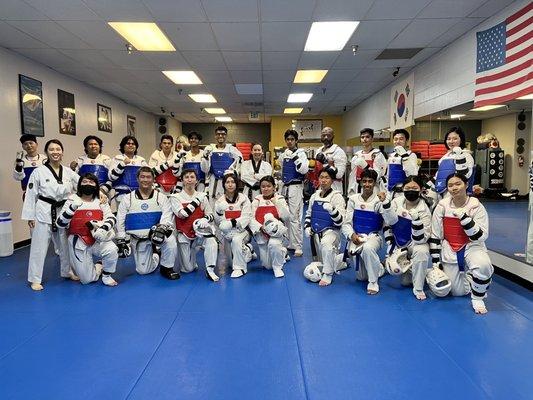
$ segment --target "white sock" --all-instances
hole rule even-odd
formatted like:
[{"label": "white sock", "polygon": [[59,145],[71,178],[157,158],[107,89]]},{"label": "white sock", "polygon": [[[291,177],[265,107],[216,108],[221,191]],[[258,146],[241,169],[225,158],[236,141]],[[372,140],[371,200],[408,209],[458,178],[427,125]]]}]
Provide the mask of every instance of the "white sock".
[{"label": "white sock", "polygon": [[117,286],[118,284],[110,274],[103,274],[102,277],[102,283],[107,286]]},{"label": "white sock", "polygon": [[236,270],[233,270],[230,276],[232,277],[230,278],[239,278],[243,276],[244,276],[245,273],[244,270],[238,269],[234,269]]},{"label": "white sock", "polygon": [[474,311],[478,314],[484,314],[488,312],[483,299],[476,298],[472,298],[471,300]]},{"label": "white sock", "polygon": [[378,293],[379,291],[379,284],[376,282],[368,282],[367,288],[367,292],[373,292]]},{"label": "white sock", "polygon": [[275,277],[278,278],[284,277],[285,275],[282,268],[273,268],[273,272]]}]

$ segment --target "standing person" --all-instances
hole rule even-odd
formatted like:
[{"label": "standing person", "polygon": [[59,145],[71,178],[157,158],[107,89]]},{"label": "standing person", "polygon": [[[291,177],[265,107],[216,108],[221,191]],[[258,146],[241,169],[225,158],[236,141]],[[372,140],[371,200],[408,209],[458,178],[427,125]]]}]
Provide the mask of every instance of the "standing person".
[{"label": "standing person", "polygon": [[322,164],[324,169],[330,169],[334,175],[334,179],[332,188],[342,194],[344,193],[343,188],[343,180],[346,169],[347,161],[347,156],[340,146],[333,144],[334,136],[334,130],[330,127],[326,127],[322,130],[321,137],[321,141],[323,145],[317,150],[317,154],[315,155],[315,159]]},{"label": "standing person", "polygon": [[[229,263],[232,267],[231,278],[239,278],[243,276],[247,273],[247,264],[252,258],[253,249],[249,243],[250,239],[250,235],[247,229],[251,219],[251,204],[248,198],[237,190],[239,182],[238,176],[233,173],[223,175],[222,184],[225,193],[217,199],[215,203],[215,222],[220,230],[222,237],[221,250],[225,253],[220,255],[224,263]],[[224,269],[227,265],[221,265]]]},{"label": "standing person", "polygon": [[214,219],[213,212],[206,194],[207,193],[196,191],[197,181],[196,170],[190,169],[184,169],[181,176],[181,180],[183,184],[183,190],[170,196],[170,202],[175,218],[176,230],[178,246],[178,256],[181,267],[181,272],[188,273],[192,272],[198,268],[197,261],[197,254],[203,247],[206,267],[206,275],[207,279],[217,282],[219,278],[215,271],[218,249],[218,244],[215,236],[213,223]]},{"label": "standing person", "polygon": [[467,192],[469,195],[473,193],[475,163],[470,151],[465,148],[465,135],[463,131],[460,127],[451,127],[444,137],[445,145],[448,151],[438,162],[438,169],[435,178],[435,191],[443,197],[447,195],[446,181],[448,176],[454,173],[462,173],[468,180]]},{"label": "standing person", "polygon": [[199,192],[206,192],[206,174],[201,167],[201,163],[203,152],[199,147],[202,140],[202,135],[199,133],[194,131],[189,133],[187,137],[190,145],[190,150],[185,153],[184,157],[181,158],[180,171],[180,175],[184,169],[193,169],[196,173],[197,181],[197,185],[196,190]]},{"label": "standing person", "polygon": [[416,154],[405,148],[408,140],[409,140],[409,133],[404,129],[396,129],[393,133],[394,152],[390,154],[388,159],[387,186],[387,190],[392,193],[402,191],[401,186],[407,177],[418,175],[418,163]]},{"label": "standing person", "polygon": [[262,266],[268,269],[272,269],[275,277],[280,278],[284,276],[283,267],[286,261],[287,251],[286,245],[287,241],[287,228],[285,225],[289,218],[289,210],[285,199],[280,195],[275,192],[275,182],[273,177],[269,175],[261,178],[260,183],[261,195],[256,196],[253,201],[251,208],[252,216],[250,224],[250,229],[259,247],[259,253]]},{"label": "standing person", "polygon": [[159,150],[155,150],[151,155],[148,164],[153,169],[156,176],[155,181],[160,190],[166,194],[171,193],[175,188],[178,182],[178,164],[180,159],[178,155],[182,155],[186,152],[182,150],[178,153],[173,150],[174,138],[170,135],[166,134],[161,136],[160,141]]},{"label": "standing person", "polygon": [[[441,267],[445,275],[451,284],[451,295],[456,296],[462,296],[470,293],[472,306],[476,314],[486,314],[487,310],[484,301],[494,270],[485,245],[488,235],[489,224],[487,212],[477,198],[467,196],[467,189],[468,179],[461,173],[456,172],[448,176],[446,188],[450,195],[441,200],[435,208],[432,219],[432,230],[430,242],[430,248],[433,264],[433,269]],[[436,292],[430,285],[430,289],[439,297],[448,294]]]},{"label": "standing person", "polygon": [[18,181],[20,181],[23,193],[23,200],[30,177],[33,171],[39,166],[44,164],[46,160],[46,155],[38,153],[38,143],[35,135],[29,134],[23,134],[19,140],[22,146],[23,152],[18,152],[16,156],[15,167],[13,173],[13,178]]},{"label": "standing person", "polygon": [[378,175],[375,187],[374,185],[375,190],[379,190],[382,182],[382,177],[385,176],[387,169],[387,161],[381,151],[373,147],[374,130],[370,128],[365,128],[360,131],[360,137],[362,148],[355,153],[351,160],[351,171],[349,176],[348,195],[352,193],[361,193],[362,189],[360,185],[361,174],[365,168],[373,169]]},{"label": "standing person", "polygon": [[119,253],[126,255],[129,251],[128,239],[131,239],[131,245],[137,272],[142,275],[152,273],[161,263],[160,270],[161,275],[170,280],[180,279],[179,273],[174,271],[177,247],[175,238],[173,234],[173,213],[167,196],[153,188],[155,176],[152,169],[147,166],[141,166],[137,172],[138,186],[136,190],[124,195],[117,212],[117,244],[119,248]]},{"label": "standing person", "polygon": [[322,266],[321,276],[319,282],[319,286],[326,286],[331,285],[333,274],[336,269],[341,237],[340,232],[346,207],[342,193],[334,189],[333,186],[336,175],[332,169],[326,168],[320,172],[319,179],[319,189],[311,196],[305,218],[304,229],[306,237],[311,237],[312,243],[312,248],[319,249],[318,256]]},{"label": "standing person", "polygon": [[51,139],[45,145],[46,162],[32,172],[28,185],[22,211],[22,219],[28,221],[29,228],[33,229],[28,268],[28,279],[32,289],[38,291],[43,289],[42,282],[42,273],[50,239],[54,242],[55,247],[59,252],[61,276],[74,280],[80,280],[70,268],[67,247],[67,240],[65,232],[58,231],[56,223],[57,215],[69,195],[74,192],[79,180],[79,176],[69,168],[63,167],[61,163],[63,155],[63,145],[58,139]]},{"label": "standing person", "polygon": [[529,208],[529,219],[527,239],[526,248],[526,261],[531,264],[533,264],[533,158],[529,168]]},{"label": "standing person", "polygon": [[264,153],[261,143],[255,143],[252,147],[252,156],[250,159],[243,162],[241,168],[241,178],[245,185],[243,193],[252,201],[256,196],[260,194],[260,187],[259,182],[263,177],[272,175],[272,167],[270,163],[263,160]]},{"label": "standing person", "polygon": [[[394,275],[402,274],[402,284],[406,286],[413,284],[413,294],[419,300],[426,300],[424,289],[425,280],[428,267],[429,253],[428,241],[430,237],[431,227],[431,213],[428,206],[421,197],[421,193],[424,186],[422,180],[417,176],[410,176],[403,183],[403,196],[398,196],[391,202],[387,200],[383,202],[383,217],[386,225],[385,232],[385,239],[391,245],[386,261],[388,272]],[[406,268],[407,264],[411,267]]]},{"label": "standing person", "polygon": [[111,160],[109,156],[102,154],[103,142],[101,138],[93,135],[87,135],[84,140],[83,143],[85,155],[80,156],[76,160],[71,162],[70,165],[71,169],[80,175],[91,173],[97,176],[99,182],[99,186],[107,193],[110,189],[110,183],[108,183],[109,167],[111,163]]},{"label": "standing person", "polygon": [[237,148],[232,145],[227,143],[227,128],[223,126],[218,126],[215,131],[215,136],[216,144],[207,146],[204,150],[201,165],[202,170],[208,175],[208,192],[212,205],[215,201],[225,190],[220,183],[223,178],[226,171],[233,171],[239,175],[242,161],[242,154]]},{"label": "standing person", "polygon": [[146,166],[147,164],[144,158],[137,155],[139,145],[137,139],[132,136],[125,136],[121,141],[119,146],[121,154],[115,156],[111,162],[109,174],[109,179],[113,184],[116,194],[116,201],[118,206],[124,195],[139,188],[137,174],[141,166]]},{"label": "standing person", "polygon": [[298,148],[298,133],[294,130],[290,129],[285,132],[284,136],[287,148],[283,151],[279,157],[281,161],[281,168],[282,184],[281,193],[285,198],[288,204],[290,215],[287,226],[289,242],[288,249],[294,249],[294,256],[299,257],[303,256],[302,245],[302,240],[303,236],[302,231],[303,203],[303,182],[309,170],[309,163],[307,155],[303,149]]},{"label": "standing person", "polygon": [[[58,216],[57,223],[58,227],[68,230],[68,250],[70,261],[74,270],[83,284],[94,282],[102,276],[102,282],[108,286],[114,286],[118,284],[113,278],[111,274],[115,272],[118,258],[118,248],[112,241],[116,219],[112,213],[108,203],[102,203],[99,198],[99,178],[90,172],[80,176],[77,187],[77,192],[69,197]],[[97,257],[99,261],[95,263],[93,257]]]},{"label": "standing person", "polygon": [[382,246],[383,242],[380,234],[383,226],[382,207],[381,199],[385,199],[385,193],[381,192],[377,194],[375,189],[378,184],[378,173],[372,169],[364,169],[360,175],[358,184],[361,189],[361,193],[353,193],[348,200],[346,214],[342,228],[342,232],[348,241],[348,254],[352,259],[355,266],[357,280],[367,281],[367,294],[374,295],[379,292],[378,278],[383,275],[383,268],[378,253]]}]

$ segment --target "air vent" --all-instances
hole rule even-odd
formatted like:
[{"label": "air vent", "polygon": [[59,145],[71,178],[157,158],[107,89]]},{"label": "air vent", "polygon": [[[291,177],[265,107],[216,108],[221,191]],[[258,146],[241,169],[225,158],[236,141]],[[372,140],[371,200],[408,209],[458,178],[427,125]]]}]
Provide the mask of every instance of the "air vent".
[{"label": "air vent", "polygon": [[404,49],[386,49],[374,59],[378,60],[404,59],[410,59],[422,50],[424,48],[406,48]]}]

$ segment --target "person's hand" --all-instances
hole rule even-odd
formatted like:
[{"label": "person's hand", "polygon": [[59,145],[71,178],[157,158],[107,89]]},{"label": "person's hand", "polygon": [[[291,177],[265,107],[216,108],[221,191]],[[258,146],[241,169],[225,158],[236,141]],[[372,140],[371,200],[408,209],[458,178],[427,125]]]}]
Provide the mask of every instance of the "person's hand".
[{"label": "person's hand", "polygon": [[101,204],[107,204],[109,199],[108,199],[107,195],[100,191],[99,194],[100,205]]},{"label": "person's hand", "polygon": [[124,164],[128,165],[129,164],[133,161],[128,157],[125,157],[124,162]]},{"label": "person's hand", "polygon": [[72,161],[70,164],[70,168],[74,171],[75,171],[78,165],[79,164],[75,161]]},{"label": "person's hand", "polygon": [[28,223],[28,225],[30,229],[34,229],[35,227],[35,221],[33,220],[29,220]]},{"label": "person's hand", "polygon": [[304,230],[304,233],[306,237],[310,237],[312,232],[310,227],[306,227]]},{"label": "person's hand", "polygon": [[362,244],[362,241],[360,240],[360,236],[358,235],[354,232],[351,236],[351,240],[354,244],[358,245]]},{"label": "person's hand", "polygon": [[377,195],[377,196],[381,203],[386,202],[387,198],[387,194],[384,192],[379,192]]}]

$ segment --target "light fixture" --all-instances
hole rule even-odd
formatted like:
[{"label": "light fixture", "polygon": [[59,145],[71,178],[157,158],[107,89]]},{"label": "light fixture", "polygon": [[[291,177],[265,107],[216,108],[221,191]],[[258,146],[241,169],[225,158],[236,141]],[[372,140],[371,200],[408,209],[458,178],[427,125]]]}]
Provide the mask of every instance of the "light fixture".
[{"label": "light fixture", "polygon": [[202,84],[202,82],[196,74],[195,72],[191,71],[162,71],[163,74],[176,84],[187,85],[191,85]]},{"label": "light fixture", "polygon": [[484,106],[476,108],[471,109],[470,111],[488,111],[499,108],[504,107],[506,106],[504,105],[486,105],[488,106]]},{"label": "light fixture", "polygon": [[285,108],[284,110],[284,114],[298,114],[302,112],[303,110],[303,108]]},{"label": "light fixture", "polygon": [[311,93],[292,93],[294,94],[289,94],[287,102],[290,103],[305,103],[309,101],[312,98],[313,94]]},{"label": "light fixture", "polygon": [[327,74],[328,70],[298,70],[294,78],[294,83],[318,83],[322,81],[326,74]]},{"label": "light fixture", "polygon": [[226,113],[224,109],[222,108],[204,108],[205,111],[210,114],[224,114]]},{"label": "light fixture", "polygon": [[129,43],[126,43],[125,46],[128,54],[132,54],[133,50],[133,46]]},{"label": "light fixture", "polygon": [[228,116],[221,116],[219,117],[215,117],[215,121],[220,122],[232,122],[232,118]]},{"label": "light fixture", "polygon": [[210,94],[189,94],[189,97],[194,101],[200,103],[215,103],[217,102],[215,98]]},{"label": "light fixture", "polygon": [[338,51],[342,50],[359,24],[359,21],[339,21],[335,22],[315,22],[313,23],[309,32],[305,46],[305,51]]},{"label": "light fixture", "polygon": [[517,100],[533,100],[533,94],[528,94],[530,95],[527,95],[517,98]]},{"label": "light fixture", "polygon": [[155,23],[133,22],[109,22],[108,24],[139,51],[177,51],[166,36]]},{"label": "light fixture", "polygon": [[450,117],[452,119],[458,119],[466,116],[466,114],[451,114]]}]

